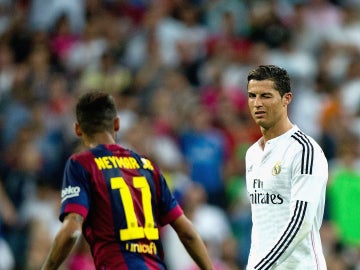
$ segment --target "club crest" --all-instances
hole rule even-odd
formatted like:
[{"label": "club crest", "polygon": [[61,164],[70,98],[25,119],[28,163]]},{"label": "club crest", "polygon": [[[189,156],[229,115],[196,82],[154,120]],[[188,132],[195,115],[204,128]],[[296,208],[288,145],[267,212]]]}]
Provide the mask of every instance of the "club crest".
[{"label": "club crest", "polygon": [[278,175],[281,171],[281,164],[279,160],[274,166],[272,169],[272,175],[274,176]]}]

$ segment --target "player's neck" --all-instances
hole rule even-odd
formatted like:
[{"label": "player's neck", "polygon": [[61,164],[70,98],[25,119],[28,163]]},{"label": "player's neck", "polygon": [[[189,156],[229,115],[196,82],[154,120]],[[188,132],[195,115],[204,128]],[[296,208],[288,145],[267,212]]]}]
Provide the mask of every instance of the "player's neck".
[{"label": "player's neck", "polygon": [[283,121],[279,122],[275,125],[267,129],[262,127],[261,128],[262,135],[263,135],[262,145],[263,149],[266,143],[266,142],[279,136],[280,136],[290,130],[293,126],[293,125],[287,117],[286,121]]},{"label": "player's neck", "polygon": [[98,133],[90,137],[83,137],[83,141],[86,146],[86,147],[91,148],[98,146],[96,145],[105,144],[114,144],[116,143],[113,135],[107,132],[102,132],[104,133]]}]

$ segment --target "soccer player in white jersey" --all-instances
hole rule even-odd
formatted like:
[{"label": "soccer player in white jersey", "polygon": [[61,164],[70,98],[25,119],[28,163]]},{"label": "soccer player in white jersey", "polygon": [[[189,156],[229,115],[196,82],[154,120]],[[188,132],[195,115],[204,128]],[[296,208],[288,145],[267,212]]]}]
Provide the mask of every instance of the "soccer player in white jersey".
[{"label": "soccer player in white jersey", "polygon": [[286,70],[273,65],[262,65],[249,72],[248,79],[248,104],[252,117],[261,130],[262,137],[248,149],[246,156],[246,181],[252,212],[252,223],[251,246],[247,268],[253,270],[277,269],[300,270],[326,270],[326,264],[321,243],[319,230],[322,222],[325,200],[325,193],[328,176],[328,164],[323,152],[318,144],[310,137],[305,134],[294,124],[288,118],[288,107],[293,97],[290,84],[290,79]]}]

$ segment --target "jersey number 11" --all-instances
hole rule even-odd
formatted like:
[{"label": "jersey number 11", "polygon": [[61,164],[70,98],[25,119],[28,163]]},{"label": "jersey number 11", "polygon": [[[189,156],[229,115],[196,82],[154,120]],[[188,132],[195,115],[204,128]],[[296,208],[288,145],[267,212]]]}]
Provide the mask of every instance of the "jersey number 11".
[{"label": "jersey number 11", "polygon": [[127,229],[120,229],[120,239],[123,241],[143,238],[145,237],[150,240],[155,240],[159,239],[159,235],[158,228],[155,228],[154,220],[151,203],[151,193],[149,184],[144,176],[136,176],[132,178],[133,186],[141,191],[142,197],[142,204],[144,215],[145,223],[145,227],[138,226],[138,221],[135,212],[134,205],[130,190],[123,177],[115,177],[110,179],[111,187],[113,189],[119,189],[121,199],[123,204],[127,225]]}]

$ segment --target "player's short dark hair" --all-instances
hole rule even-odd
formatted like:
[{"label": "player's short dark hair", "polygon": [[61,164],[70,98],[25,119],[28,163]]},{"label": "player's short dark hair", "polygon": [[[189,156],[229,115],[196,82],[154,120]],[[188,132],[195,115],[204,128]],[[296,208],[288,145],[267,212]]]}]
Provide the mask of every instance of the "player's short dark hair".
[{"label": "player's short dark hair", "polygon": [[291,92],[291,89],[290,78],[286,70],[280,67],[273,65],[261,65],[256,68],[250,71],[247,78],[248,82],[251,80],[259,80],[257,81],[266,80],[272,80],[274,83],[274,87],[280,94],[282,96],[286,93]]},{"label": "player's short dark hair", "polygon": [[97,133],[107,131],[113,131],[113,122],[116,117],[117,113],[114,98],[109,94],[104,92],[98,91],[93,91],[85,94],[80,97],[76,106],[76,115],[77,121],[81,129],[86,135],[91,136]]}]

